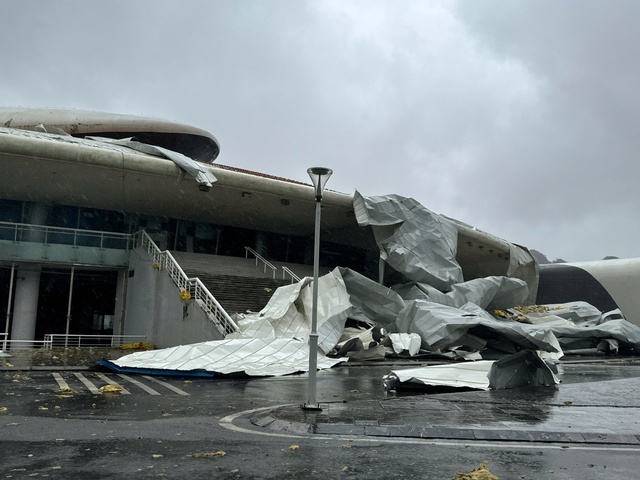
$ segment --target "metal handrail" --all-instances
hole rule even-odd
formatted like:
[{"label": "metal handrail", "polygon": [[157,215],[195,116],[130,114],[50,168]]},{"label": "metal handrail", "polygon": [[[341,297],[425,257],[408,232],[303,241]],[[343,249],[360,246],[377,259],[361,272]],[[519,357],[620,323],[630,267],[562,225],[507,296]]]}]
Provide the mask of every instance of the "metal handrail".
[{"label": "metal handrail", "polygon": [[268,266],[272,271],[272,275],[275,280],[276,274],[277,267],[276,267],[263,257],[250,247],[245,246],[245,258],[248,258],[248,254],[250,253],[254,255],[256,260],[256,266],[258,266],[258,261],[261,261],[264,265],[263,271],[266,275]]},{"label": "metal handrail", "polygon": [[169,251],[161,251],[145,231],[141,231],[135,234],[136,245],[144,249],[151,256],[154,268],[166,271],[179,289],[183,292],[188,292],[190,297],[196,300],[223,337],[240,329],[199,278],[189,278]]},{"label": "metal handrail", "polygon": [[46,348],[46,340],[30,340],[4,339],[3,344],[8,346],[8,348],[3,347],[3,351],[6,352],[19,349],[23,350],[32,349],[39,345],[41,349],[42,348]]},{"label": "metal handrail", "polygon": [[285,274],[288,274],[291,278],[291,283],[298,282],[302,279],[301,278],[295,274],[295,273],[285,266],[282,266],[281,268],[283,272],[283,280],[286,279]]},{"label": "metal handrail", "polygon": [[[60,227],[0,221],[0,240],[8,240],[17,243],[23,242],[49,244],[64,244],[76,246],[86,246],[102,248],[115,248],[125,250],[129,250],[133,243],[133,235],[125,233],[109,232],[94,230]],[[124,242],[121,247],[115,246],[105,246],[105,240],[114,240]]]},{"label": "metal handrail", "polygon": [[[131,343],[139,341],[146,341],[147,335],[116,335],[82,334],[46,334],[44,339],[43,348],[49,349],[56,348],[72,348],[84,346],[94,346],[119,347],[126,343]],[[102,341],[108,341],[108,345],[105,343]]]}]

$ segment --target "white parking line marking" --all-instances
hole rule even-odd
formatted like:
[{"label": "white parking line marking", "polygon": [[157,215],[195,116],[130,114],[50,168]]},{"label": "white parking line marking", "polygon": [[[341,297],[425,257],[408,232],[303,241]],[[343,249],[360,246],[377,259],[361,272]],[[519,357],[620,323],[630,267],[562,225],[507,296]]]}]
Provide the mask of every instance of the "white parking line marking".
[{"label": "white parking line marking", "polygon": [[142,375],[142,377],[146,379],[157,383],[164,386],[164,387],[169,389],[180,395],[187,396],[191,395],[190,394],[166,382],[162,381],[150,376]]},{"label": "white parking line marking", "polygon": [[104,381],[110,385],[118,387],[120,387],[123,389],[119,392],[122,394],[130,394],[130,392],[120,384],[112,380],[104,374],[102,373],[97,373],[96,371],[96,375]]},{"label": "white parking line marking", "polygon": [[71,389],[67,383],[62,377],[59,373],[55,372],[52,375],[56,381],[58,385],[61,390],[67,389]]},{"label": "white parking line marking", "polygon": [[123,374],[118,374],[118,376],[136,385],[152,395],[160,395],[160,393],[144,384],[143,383],[128,376]]},{"label": "white parking line marking", "polygon": [[101,391],[90,381],[80,373],[76,372],[73,372],[76,377],[88,388],[91,393],[96,394],[101,394]]}]

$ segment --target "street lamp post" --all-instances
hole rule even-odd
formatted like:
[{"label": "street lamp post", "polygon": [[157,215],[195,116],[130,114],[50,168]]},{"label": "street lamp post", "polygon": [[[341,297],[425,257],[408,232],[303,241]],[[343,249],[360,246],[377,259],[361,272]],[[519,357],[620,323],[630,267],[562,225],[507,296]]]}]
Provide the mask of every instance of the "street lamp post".
[{"label": "street lamp post", "polygon": [[312,312],[311,331],[309,335],[309,363],[308,386],[308,402],[301,407],[305,410],[320,411],[321,409],[316,400],[317,366],[317,347],[318,343],[317,322],[318,298],[319,256],[322,193],[329,178],[333,173],[331,169],[323,167],[311,167],[307,171],[314,185],[316,206],[315,210],[314,258],[313,277],[313,295]]}]

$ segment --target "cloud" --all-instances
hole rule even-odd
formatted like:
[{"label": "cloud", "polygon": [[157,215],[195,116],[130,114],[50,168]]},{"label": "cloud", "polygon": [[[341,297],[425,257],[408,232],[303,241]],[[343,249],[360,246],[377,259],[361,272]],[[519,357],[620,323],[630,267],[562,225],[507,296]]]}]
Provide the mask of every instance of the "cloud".
[{"label": "cloud", "polygon": [[489,232],[536,249],[551,257],[579,260],[638,255],[633,239],[640,229],[630,216],[638,210],[634,156],[638,149],[638,37],[633,23],[640,5],[632,1],[607,4],[591,0],[556,2],[511,1],[497,8],[494,2],[350,1],[145,1],[100,4],[71,1],[38,3],[37,10],[14,0],[0,3],[0,41],[7,47],[0,51],[0,95],[8,105],[58,106],[157,116],[192,124],[213,132],[223,145],[218,162],[306,181],[306,167],[321,164],[335,169],[329,187],[350,193],[356,188],[366,195],[396,193],[414,197],[430,209],[458,218]]}]

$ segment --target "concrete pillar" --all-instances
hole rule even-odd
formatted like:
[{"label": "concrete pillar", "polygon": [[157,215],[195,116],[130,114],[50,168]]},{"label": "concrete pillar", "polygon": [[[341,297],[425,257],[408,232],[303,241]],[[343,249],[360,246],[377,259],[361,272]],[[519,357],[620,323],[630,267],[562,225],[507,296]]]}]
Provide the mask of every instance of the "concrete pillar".
[{"label": "concrete pillar", "polygon": [[[13,318],[11,333],[11,340],[35,340],[35,334],[40,278],[40,266],[20,266],[17,271],[15,288],[16,288],[14,301]],[[15,343],[11,348],[30,348],[32,344],[26,343]]]},{"label": "concrete pillar", "polygon": [[116,290],[116,296],[113,329],[113,335],[122,335],[124,331],[124,324],[126,317],[126,296],[129,270],[123,270],[118,272]]}]

